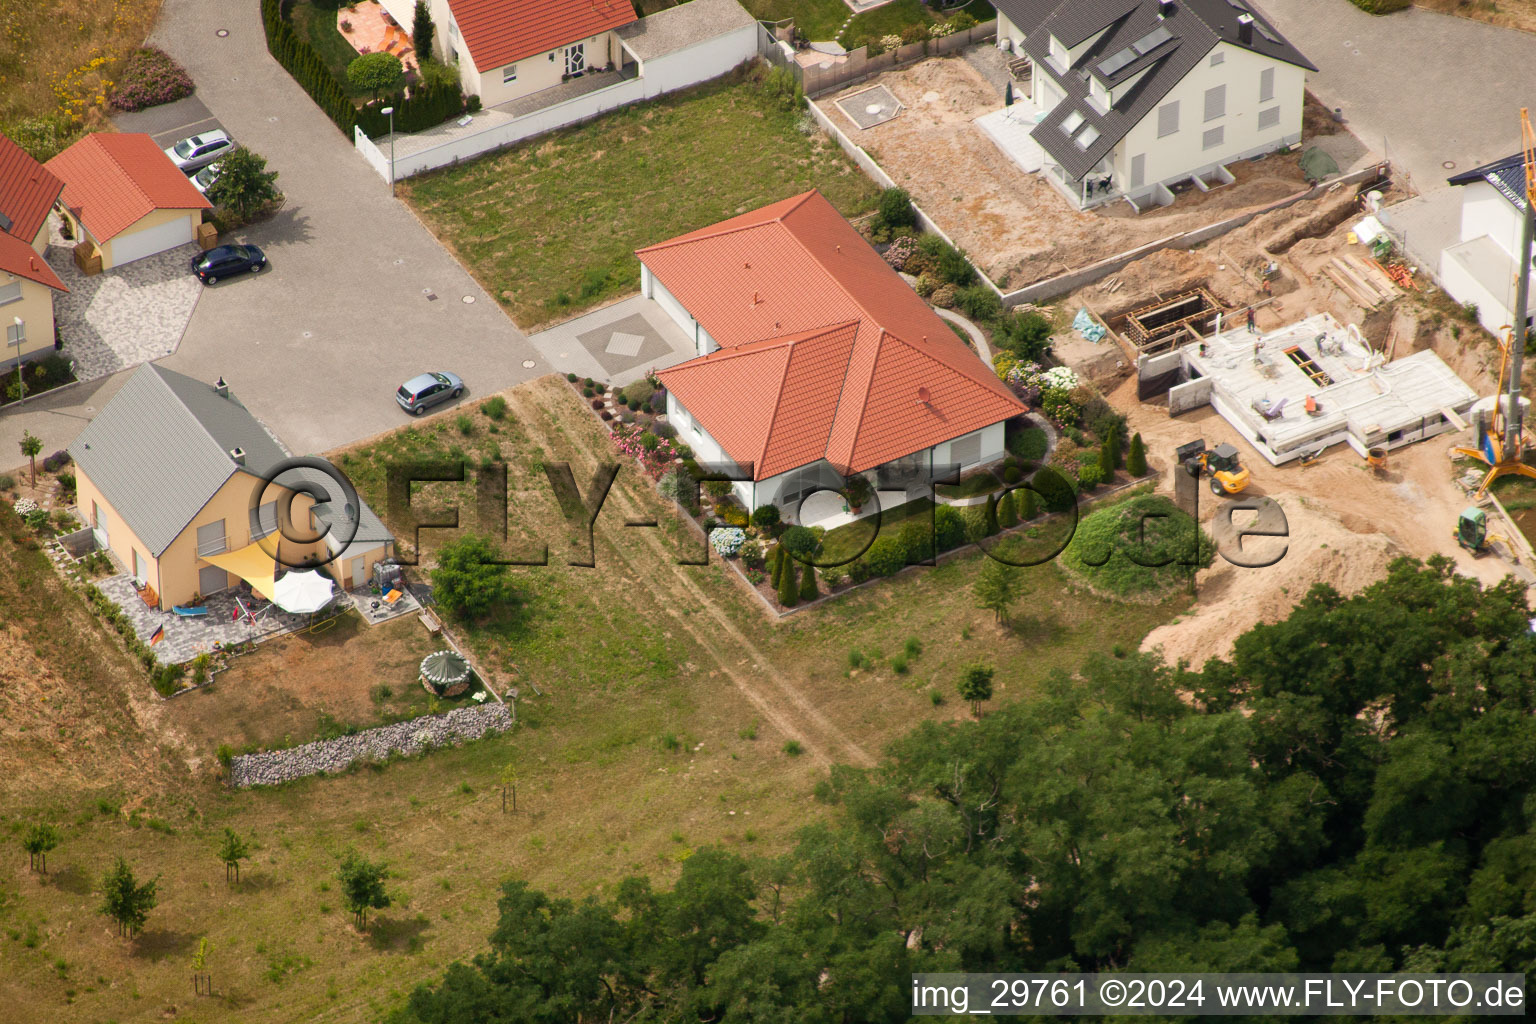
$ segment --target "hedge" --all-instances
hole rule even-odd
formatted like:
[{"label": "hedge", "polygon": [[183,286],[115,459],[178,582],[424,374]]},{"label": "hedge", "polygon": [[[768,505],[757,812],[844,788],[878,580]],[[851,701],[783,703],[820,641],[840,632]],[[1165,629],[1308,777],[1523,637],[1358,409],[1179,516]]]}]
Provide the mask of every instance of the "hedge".
[{"label": "hedge", "polygon": [[344,134],[351,138],[357,121],[357,111],[329,68],[307,40],[303,39],[285,19],[281,0],[262,0],[262,14],[268,50]]},{"label": "hedge", "polygon": [[1354,5],[1371,14],[1380,15],[1392,13],[1412,6],[1412,0],[1351,0]]},{"label": "hedge", "polygon": [[394,127],[397,132],[410,133],[432,128],[462,113],[466,106],[460,84],[455,80],[445,84],[419,85],[408,98],[403,90],[390,97],[371,102],[356,112],[355,119],[357,125],[371,138],[387,136],[390,125],[389,117],[381,113],[384,107],[394,106]]}]

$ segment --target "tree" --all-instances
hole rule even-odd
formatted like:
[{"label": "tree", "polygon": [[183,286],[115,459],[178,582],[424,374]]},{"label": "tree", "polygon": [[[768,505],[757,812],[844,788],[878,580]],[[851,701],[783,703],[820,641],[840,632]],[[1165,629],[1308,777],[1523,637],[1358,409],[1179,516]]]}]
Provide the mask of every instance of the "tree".
[{"label": "tree", "polygon": [[1037,511],[1037,497],[1034,491],[1026,487],[1020,487],[1016,492],[1018,496],[1018,514],[1021,522],[1032,519]]},{"label": "tree", "polygon": [[19,446],[22,454],[30,459],[31,486],[36,486],[36,456],[41,452],[42,444],[41,439],[31,434],[29,430],[24,430],[24,434]]},{"label": "tree", "polygon": [[797,560],[807,560],[814,556],[820,545],[820,538],[809,527],[794,525],[785,530],[780,539],[780,545],[788,555]]},{"label": "tree", "polygon": [[42,874],[47,874],[46,854],[58,846],[60,839],[58,829],[50,823],[35,823],[29,826],[22,840],[23,847],[29,855],[29,869],[40,870]]},{"label": "tree", "polygon": [[368,93],[375,98],[382,94],[399,88],[403,79],[403,67],[399,58],[393,54],[381,51],[359,55],[347,67],[346,73],[349,84],[356,90]]},{"label": "tree", "polygon": [[119,855],[112,868],[104,874],[101,883],[102,903],[99,910],[115,922],[120,936],[132,937],[142,928],[148,913],[157,904],[157,891],[159,876],[140,885],[124,859]]},{"label": "tree", "polygon": [[343,903],[352,914],[359,930],[366,928],[366,917],[368,909],[382,909],[391,905],[392,900],[385,890],[384,885],[386,866],[383,862],[371,862],[350,851],[341,863],[338,874],[341,885]]},{"label": "tree", "polygon": [[232,214],[242,222],[248,222],[282,197],[275,183],[277,172],[266,170],[266,159],[242,145],[220,161],[219,174],[206,193],[209,201]]},{"label": "tree", "polygon": [[1010,490],[1004,493],[998,504],[997,513],[998,524],[1001,529],[1007,529],[1018,525],[1019,519],[1014,497],[1014,491]]},{"label": "tree", "polygon": [[785,563],[788,560],[782,545],[775,545],[770,555],[771,581],[771,586],[778,588],[781,582]]},{"label": "tree", "polygon": [[986,536],[992,536],[999,532],[1000,525],[996,495],[989,495],[984,510],[984,527]]},{"label": "tree", "polygon": [[1113,478],[1115,468],[1116,456],[1114,448],[1114,435],[1110,434],[1104,438],[1101,443],[1098,458],[1098,466],[1100,478],[1103,482],[1110,482]]},{"label": "tree", "polygon": [[797,564],[794,559],[785,551],[781,556],[780,580],[778,590],[778,599],[780,604],[787,608],[793,607],[798,603]]},{"label": "tree", "polygon": [[816,580],[815,567],[806,564],[803,569],[799,591],[799,600],[804,601],[810,601],[815,599],[819,596],[819,592]]},{"label": "tree", "polygon": [[426,0],[416,0],[414,11],[412,31],[412,43],[419,62],[424,62],[432,59],[435,28]]},{"label": "tree", "polygon": [[451,612],[462,617],[477,618],[514,599],[515,595],[508,577],[508,566],[497,561],[498,555],[486,539],[474,534],[467,534],[441,547],[438,553],[437,566],[430,572],[435,600]]},{"label": "tree", "polygon": [[1139,477],[1145,475],[1147,471],[1145,445],[1140,434],[1136,433],[1132,438],[1126,460],[1126,470],[1132,477]]},{"label": "tree", "polygon": [[1008,623],[1010,607],[1019,597],[1020,583],[1018,573],[1014,567],[989,558],[986,562],[973,587],[973,592],[978,607],[993,611],[997,622],[1002,625]]},{"label": "tree", "polygon": [[909,193],[904,189],[893,187],[882,191],[878,200],[878,220],[888,228],[909,227],[916,225],[916,216]]},{"label": "tree", "polygon": [[958,685],[958,690],[961,697],[971,704],[973,717],[980,718],[980,703],[991,699],[993,692],[993,682],[994,668],[977,663],[966,666],[962,671]]},{"label": "tree", "polygon": [[226,867],[226,882],[229,882],[232,868],[235,883],[239,881],[240,860],[250,859],[250,849],[248,843],[232,829],[225,827],[217,855]]}]

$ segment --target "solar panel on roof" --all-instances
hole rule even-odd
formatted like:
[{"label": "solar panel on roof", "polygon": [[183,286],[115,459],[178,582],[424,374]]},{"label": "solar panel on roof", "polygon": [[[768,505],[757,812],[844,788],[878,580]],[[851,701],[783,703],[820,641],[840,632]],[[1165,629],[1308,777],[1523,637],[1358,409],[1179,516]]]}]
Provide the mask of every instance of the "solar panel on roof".
[{"label": "solar panel on roof", "polygon": [[1128,47],[1117,52],[1099,64],[1098,69],[1101,76],[1108,77],[1113,75],[1136,59],[1138,54]]},{"label": "solar panel on roof", "polygon": [[1172,38],[1172,34],[1165,26],[1159,25],[1152,31],[1131,45],[1137,54],[1143,55],[1154,49],[1166,40]]}]

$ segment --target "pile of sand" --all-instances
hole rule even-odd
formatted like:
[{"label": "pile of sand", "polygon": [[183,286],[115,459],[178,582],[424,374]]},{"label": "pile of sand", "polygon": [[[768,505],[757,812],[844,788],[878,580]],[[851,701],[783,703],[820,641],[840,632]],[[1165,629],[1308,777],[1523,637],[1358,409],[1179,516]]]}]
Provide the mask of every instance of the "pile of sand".
[{"label": "pile of sand", "polygon": [[[1142,650],[1160,649],[1165,660],[1171,664],[1182,660],[1199,669],[1208,659],[1228,657],[1235,639],[1256,624],[1281,621],[1316,582],[1326,583],[1347,596],[1384,577],[1388,563],[1403,553],[1393,541],[1382,533],[1355,533],[1317,503],[1289,494],[1278,499],[1286,514],[1290,537],[1286,555],[1276,564],[1266,568],[1239,568],[1218,555],[1211,568],[1197,575],[1198,600],[1194,609],[1174,622],[1154,629],[1143,641]],[[1272,544],[1276,541],[1255,539],[1250,544]]]}]

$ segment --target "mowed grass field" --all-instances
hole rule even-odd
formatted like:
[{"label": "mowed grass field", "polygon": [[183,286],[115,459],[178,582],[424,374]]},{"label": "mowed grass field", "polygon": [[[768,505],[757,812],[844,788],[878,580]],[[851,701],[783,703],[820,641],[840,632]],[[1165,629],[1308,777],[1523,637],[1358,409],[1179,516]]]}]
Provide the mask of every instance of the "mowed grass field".
[{"label": "mowed grass field", "polygon": [[[0,606],[7,608],[0,713],[0,997],[26,1020],[351,1021],[374,1019],[451,960],[480,950],[494,921],[498,882],[511,875],[571,897],[602,891],[626,873],[645,872],[667,885],[682,859],[708,843],[763,856],[786,851],[799,827],[825,813],[811,789],[831,763],[869,763],[918,720],[967,714],[953,690],[960,666],[979,659],[997,666],[997,701],[1026,697],[1050,669],[1075,667],[1089,651],[1135,646],[1148,629],[1182,610],[1182,597],[1154,607],[1112,605],[1069,589],[1051,564],[1027,570],[1014,630],[997,626],[970,594],[983,556],[906,573],[777,622],[720,565],[678,566],[687,536],[634,466],[624,465],[595,526],[594,569],[570,567],[569,532],[544,482],[544,466],[566,461],[583,490],[611,450],[606,434],[563,380],[547,377],[506,393],[507,415],[452,411],[334,456],[373,505],[386,513],[383,466],[391,458],[457,456],[505,461],[510,481],[508,544],[549,543],[549,567],[513,569],[521,603],[465,631],[476,656],[500,686],[519,685],[518,726],[507,735],[409,760],[267,790],[229,792],[218,779],[215,740],[239,741],[266,707],[246,692],[310,641],[276,641],[222,676],[212,691],[162,702],[36,550],[28,550],[9,511],[0,512]],[[345,720],[346,694],[415,656],[425,639],[412,620],[388,634],[363,633],[322,651],[334,691],[319,672],[304,691],[288,687],[270,712],[297,743],[314,707]],[[97,910],[96,881],[118,853],[144,878],[159,876],[160,902],[138,940],[120,940]],[[388,862],[395,905],[374,915],[367,934],[355,932],[336,895],[336,863],[348,847]],[[46,878],[30,873],[17,837],[27,821],[52,820],[64,831]],[[225,826],[253,838],[258,850],[235,887],[213,853]],[[466,528],[474,524],[473,484],[417,484],[417,506],[459,506]],[[204,937],[216,996],[192,995],[190,959]],[[517,773],[518,813],[503,814],[498,781],[509,764]],[[424,531],[425,559],[451,532]],[[651,517],[658,528],[624,526]],[[288,706],[297,693],[311,712]]]},{"label": "mowed grass field", "polygon": [[144,42],[160,9],[160,0],[9,0],[0,4],[0,128],[40,159],[47,159],[70,142],[82,129],[106,126],[108,86],[123,57]]},{"label": "mowed grass field", "polygon": [[610,114],[588,124],[542,136],[512,149],[402,181],[400,191],[431,229],[526,331],[639,288],[639,265],[634,250],[816,187],[847,217],[872,211],[878,189],[820,130],[803,130],[804,111],[787,109],[759,86],[755,75],[735,76]]}]

